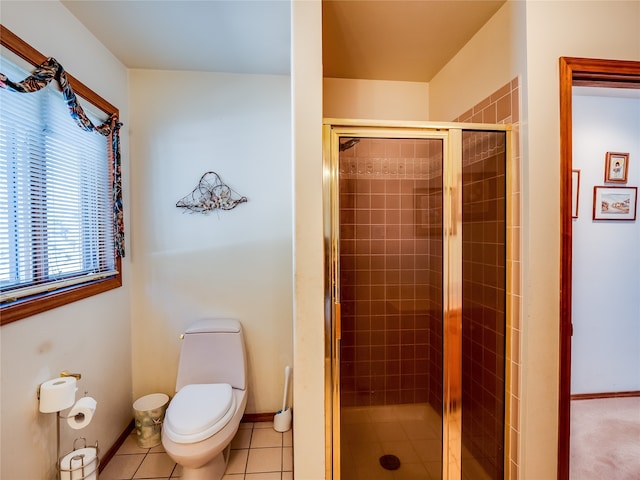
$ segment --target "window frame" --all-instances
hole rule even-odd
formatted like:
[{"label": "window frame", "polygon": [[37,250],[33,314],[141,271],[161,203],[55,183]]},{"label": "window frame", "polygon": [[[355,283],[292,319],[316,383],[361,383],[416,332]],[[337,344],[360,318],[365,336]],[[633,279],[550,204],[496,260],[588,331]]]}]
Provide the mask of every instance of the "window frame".
[{"label": "window frame", "polygon": [[[122,286],[121,258],[116,254],[115,263],[115,268],[118,273],[114,275],[63,288],[50,292],[46,292],[8,302],[0,306],[0,326],[19,320],[111,290]],[[34,66],[42,64],[48,58],[0,24],[0,44]],[[119,115],[119,110],[70,74],[65,71],[69,83],[76,94],[84,100],[89,102],[109,115]],[[112,166],[110,174],[114,174]]]}]

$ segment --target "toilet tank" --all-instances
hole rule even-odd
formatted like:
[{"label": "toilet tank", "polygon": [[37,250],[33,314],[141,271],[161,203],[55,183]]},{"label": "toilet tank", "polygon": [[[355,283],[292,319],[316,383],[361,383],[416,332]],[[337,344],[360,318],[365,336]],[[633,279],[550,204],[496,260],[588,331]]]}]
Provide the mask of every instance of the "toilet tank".
[{"label": "toilet tank", "polygon": [[247,376],[246,353],[241,324],[237,320],[208,318],[199,320],[190,325],[185,332],[182,342],[176,384],[176,392],[186,385],[191,384],[222,383],[230,384],[234,388],[244,390],[247,386]]}]

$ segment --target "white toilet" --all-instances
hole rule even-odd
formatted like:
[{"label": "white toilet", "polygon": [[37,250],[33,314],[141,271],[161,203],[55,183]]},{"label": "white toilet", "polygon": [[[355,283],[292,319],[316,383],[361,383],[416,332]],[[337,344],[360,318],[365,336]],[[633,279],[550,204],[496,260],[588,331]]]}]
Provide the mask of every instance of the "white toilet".
[{"label": "white toilet", "polygon": [[222,478],[229,458],[230,444],[237,431],[246,406],[247,398],[247,377],[246,354],[241,324],[237,320],[225,319],[203,319],[195,322],[185,331],[179,362],[176,385],[176,394],[170,402],[165,415],[162,431],[162,444],[167,454],[182,467],[182,480],[218,480]]}]

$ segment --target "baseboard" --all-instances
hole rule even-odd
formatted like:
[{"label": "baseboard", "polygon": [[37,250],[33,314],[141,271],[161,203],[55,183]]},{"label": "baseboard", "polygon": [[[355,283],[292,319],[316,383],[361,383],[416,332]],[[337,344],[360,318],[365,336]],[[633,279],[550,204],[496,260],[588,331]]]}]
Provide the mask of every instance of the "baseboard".
[{"label": "baseboard", "polygon": [[276,412],[270,412],[266,413],[257,413],[249,414],[245,413],[242,418],[240,422],[251,423],[266,422],[273,421]]},{"label": "baseboard", "polygon": [[596,399],[613,398],[636,397],[640,396],[640,391],[627,391],[623,392],[608,392],[596,393],[574,394],[571,395],[571,400],[581,400]]},{"label": "baseboard", "polygon": [[134,420],[131,421],[109,450],[102,456],[100,457],[99,472],[100,474],[122,445],[133,430],[135,426]]}]

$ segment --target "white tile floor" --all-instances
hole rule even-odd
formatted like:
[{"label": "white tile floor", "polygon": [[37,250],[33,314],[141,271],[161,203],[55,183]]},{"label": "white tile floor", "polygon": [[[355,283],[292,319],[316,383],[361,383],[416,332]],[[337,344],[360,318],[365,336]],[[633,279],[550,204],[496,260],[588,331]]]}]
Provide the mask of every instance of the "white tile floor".
[{"label": "white tile floor", "polygon": [[[274,431],[272,422],[261,422],[259,423],[242,423],[232,443],[231,453],[224,480],[293,480],[293,454],[292,431],[281,433]],[[181,469],[168,456],[160,445],[150,449],[137,447],[135,432],[133,432],[100,474],[100,480],[121,480],[144,479],[163,480],[181,478]]]}]

